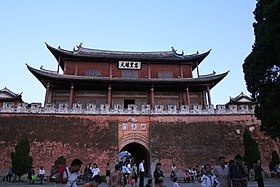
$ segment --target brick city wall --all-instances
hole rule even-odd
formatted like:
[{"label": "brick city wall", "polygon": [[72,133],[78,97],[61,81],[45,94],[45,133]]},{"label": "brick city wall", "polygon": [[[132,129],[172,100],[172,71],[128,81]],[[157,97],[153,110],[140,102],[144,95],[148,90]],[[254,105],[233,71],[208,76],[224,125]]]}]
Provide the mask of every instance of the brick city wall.
[{"label": "brick city wall", "polygon": [[151,119],[150,126],[152,157],[155,164],[159,159],[166,169],[174,163],[182,169],[192,167],[209,163],[215,166],[218,156],[225,156],[227,160],[233,159],[236,154],[244,155],[243,136],[244,129],[250,130],[252,136],[258,143],[262,158],[263,166],[267,167],[270,160],[272,151],[275,150],[279,153],[280,147],[280,143],[272,140],[260,132],[260,121],[256,119],[253,115],[232,115],[222,116],[215,115],[211,116],[203,116],[165,117],[158,117]]},{"label": "brick city wall", "polygon": [[0,114],[0,149],[2,153],[0,157],[1,162],[0,166],[0,170],[9,168],[11,164],[10,154],[14,149],[15,145],[24,137],[28,138],[31,144],[31,155],[34,160],[34,166],[44,165],[48,171],[55,159],[62,154],[70,161],[75,158],[80,158],[84,163],[92,162],[97,162],[103,171],[105,165],[109,160],[112,164],[116,161],[119,150],[118,137],[120,138],[121,130],[118,126],[124,122],[145,123],[149,124],[149,133],[143,130],[143,136],[149,136],[150,140],[150,151],[152,166],[158,161],[163,162],[163,169],[168,171],[171,164],[174,163],[181,169],[192,166],[208,163],[215,164],[217,157],[221,155],[226,156],[227,160],[232,159],[235,154],[243,154],[244,152],[242,135],[245,129],[252,130],[251,135],[258,141],[264,166],[267,165],[271,158],[271,153],[274,149],[279,152],[280,144],[263,135],[259,130],[260,122],[252,115],[206,115],[200,116],[196,115],[180,116],[113,116],[98,115],[94,116],[82,115],[61,115],[29,114]]}]

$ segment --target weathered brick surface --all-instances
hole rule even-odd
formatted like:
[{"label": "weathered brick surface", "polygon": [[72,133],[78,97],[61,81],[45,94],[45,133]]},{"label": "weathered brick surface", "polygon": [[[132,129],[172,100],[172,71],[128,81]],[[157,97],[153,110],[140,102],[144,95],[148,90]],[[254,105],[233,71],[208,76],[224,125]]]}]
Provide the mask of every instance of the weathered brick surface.
[{"label": "weathered brick surface", "polygon": [[155,162],[159,160],[163,163],[164,169],[167,171],[173,162],[180,168],[193,167],[197,165],[202,165],[206,163],[215,164],[218,157],[221,156],[225,156],[227,160],[233,159],[234,155],[239,154],[244,155],[243,136],[244,129],[252,130],[251,134],[258,142],[262,157],[262,162],[266,168],[271,158],[271,153],[274,149],[279,152],[280,144],[272,140],[260,132],[260,121],[251,115],[229,115],[227,116],[193,116],[181,117],[177,116],[172,118],[168,117],[156,117],[151,119],[150,126],[152,157]]},{"label": "weathered brick surface", "polygon": [[2,115],[0,118],[0,130],[1,134],[0,143],[1,154],[1,169],[7,168],[11,165],[10,154],[14,149],[14,147],[21,138],[26,137],[29,139],[31,146],[31,155],[34,160],[34,166],[44,165],[49,170],[54,161],[58,156],[63,155],[70,161],[75,158],[81,158],[84,163],[95,162],[105,165],[107,161],[116,159],[118,154],[117,145],[117,124],[111,121],[108,121],[106,117],[93,118],[86,116],[67,116],[63,115],[59,116],[35,115]]},{"label": "weathered brick surface", "polygon": [[[253,137],[258,141],[264,165],[268,165],[273,149],[279,152],[280,144],[272,140],[259,131],[260,123],[253,115],[240,115],[178,116],[119,116],[115,115],[109,116],[67,115],[18,114],[0,114],[0,149],[2,153],[0,156],[0,169],[7,169],[11,164],[10,153],[14,151],[14,147],[19,140],[24,137],[28,138],[31,144],[31,154],[34,159],[34,166],[44,165],[48,171],[53,163],[58,156],[63,155],[70,161],[75,158],[80,158],[84,163],[92,162],[97,162],[104,171],[105,163],[109,161],[112,163],[116,162],[122,139],[131,132],[140,137],[147,138],[149,141],[145,143],[144,147],[148,148],[153,163],[160,161],[163,163],[163,169],[168,171],[171,164],[175,163],[179,168],[183,168],[208,163],[214,164],[218,156],[223,155],[230,159],[237,153],[243,154],[244,150],[242,135],[245,129],[251,129]],[[148,129],[144,131],[139,130],[123,132],[121,127],[123,123],[147,124]],[[130,136],[136,140],[136,136]]]}]

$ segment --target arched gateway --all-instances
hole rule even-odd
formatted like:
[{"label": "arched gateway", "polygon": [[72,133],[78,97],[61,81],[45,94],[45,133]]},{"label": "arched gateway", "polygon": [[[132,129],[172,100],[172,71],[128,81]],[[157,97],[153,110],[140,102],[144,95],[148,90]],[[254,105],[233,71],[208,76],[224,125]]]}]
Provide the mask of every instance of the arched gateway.
[{"label": "arched gateway", "polygon": [[150,172],[150,152],[149,131],[149,125],[146,123],[120,123],[119,125],[118,142],[119,148],[119,152],[126,151],[128,151],[133,157],[138,166],[141,161],[143,160],[145,161],[145,165],[146,173],[149,174]]}]

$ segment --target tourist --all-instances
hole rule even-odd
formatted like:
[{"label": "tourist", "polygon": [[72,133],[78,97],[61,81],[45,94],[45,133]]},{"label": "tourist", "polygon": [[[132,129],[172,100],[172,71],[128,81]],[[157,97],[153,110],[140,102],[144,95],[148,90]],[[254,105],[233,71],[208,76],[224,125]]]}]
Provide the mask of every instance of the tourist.
[{"label": "tourist", "polygon": [[121,166],[118,164],[116,165],[115,166],[115,170],[111,173],[109,182],[108,187],[122,187],[123,185],[123,175],[121,171],[119,170],[121,170]]},{"label": "tourist", "polygon": [[176,169],[177,169],[175,164],[174,163],[171,167],[171,171],[170,178],[172,179],[177,177],[176,174]]},{"label": "tourist", "polygon": [[99,183],[100,185],[102,181],[102,177],[100,175],[96,175],[91,179],[93,180],[89,182],[84,184],[82,187],[98,187]]},{"label": "tourist", "polygon": [[248,182],[247,169],[243,162],[241,155],[236,155],[234,158],[234,163],[230,165],[229,169],[230,173],[231,181],[232,183],[232,187],[246,187],[248,186]]},{"label": "tourist", "polygon": [[77,159],[74,159],[71,164],[70,167],[66,167],[64,172],[63,175],[63,179],[64,181],[62,182],[67,184],[60,184],[56,186],[65,187],[77,187],[78,173],[80,169],[82,164],[83,164],[81,160]]},{"label": "tourist", "polygon": [[142,161],[139,165],[139,170],[140,178],[139,187],[144,187],[144,176],[145,172],[144,163],[145,162],[143,159]]},{"label": "tourist", "polygon": [[264,172],[264,171],[261,166],[261,162],[262,161],[258,160],[257,161],[254,165],[253,170],[254,168],[255,179],[258,185],[258,187],[264,187],[263,177],[262,176],[262,172]]},{"label": "tourist", "polygon": [[164,178],[165,178],[161,169],[161,163],[157,163],[156,166],[154,173],[153,173],[155,181],[155,186],[158,187],[163,186]]},{"label": "tourist", "polygon": [[35,184],[34,183],[34,179],[33,181],[35,174],[35,170],[33,168],[35,167],[31,167],[28,172],[28,174],[27,178],[29,179],[29,183]]},{"label": "tourist", "polygon": [[173,180],[173,187],[180,187],[177,181],[178,179],[176,176]]},{"label": "tourist", "polygon": [[111,173],[110,163],[108,162],[107,161],[106,167],[106,171],[105,176],[106,174],[106,181],[108,185],[109,181],[109,180]]},{"label": "tourist", "polygon": [[142,161],[139,165],[139,172],[140,176],[139,187],[144,187],[144,178],[145,170],[144,165],[145,161],[143,159]]},{"label": "tourist", "polygon": [[135,162],[132,167],[132,178],[133,178],[135,182],[135,186],[137,186],[137,179],[138,177],[137,166]]},{"label": "tourist", "polygon": [[147,183],[145,187],[152,187],[152,179],[148,179]]},{"label": "tourist", "polygon": [[278,163],[275,167],[275,176],[278,178],[280,178],[280,163]]},{"label": "tourist", "polygon": [[90,181],[92,174],[91,168],[92,170],[91,165],[90,163],[88,164],[87,164],[84,170],[83,182],[86,183],[88,183]]},{"label": "tourist", "polygon": [[10,167],[7,174],[3,179],[3,180],[7,179],[5,180],[11,182],[11,179],[13,175],[12,167]]},{"label": "tourist", "polygon": [[129,159],[126,163],[126,171],[128,180],[129,182],[132,178],[132,174],[130,173],[132,173],[132,169],[131,164]]},{"label": "tourist", "polygon": [[218,158],[218,165],[214,168],[213,173],[217,178],[220,183],[220,187],[230,187],[230,180],[229,169],[227,165],[225,165],[225,157],[222,156]]},{"label": "tourist", "polygon": [[92,179],[95,175],[99,175],[100,171],[100,169],[99,169],[97,164],[95,162],[93,165],[92,171],[91,169],[92,175]]},{"label": "tourist", "polygon": [[41,166],[38,172],[38,176],[40,180],[40,183],[43,184],[45,174],[46,174],[44,167],[45,166]]},{"label": "tourist", "polygon": [[196,180],[199,181],[200,181],[202,174],[201,175],[201,170],[198,165],[197,165],[195,169],[196,171]]},{"label": "tourist", "polygon": [[190,167],[188,171],[190,175],[192,180],[194,181],[194,175],[195,173],[192,167]]},{"label": "tourist", "polygon": [[215,187],[219,185],[219,181],[217,180],[216,176],[212,174],[211,167],[211,165],[209,164],[207,164],[204,166],[205,170],[205,174],[203,174],[203,176],[201,178],[201,186],[204,187]]},{"label": "tourist", "polygon": [[187,168],[184,174],[184,181],[189,183],[191,179],[191,174],[190,176],[189,171]]},{"label": "tourist", "polygon": [[125,164],[122,160],[119,164],[121,167],[121,171],[123,175],[123,180],[124,186],[126,186],[128,182],[128,175],[127,171],[126,162]]}]

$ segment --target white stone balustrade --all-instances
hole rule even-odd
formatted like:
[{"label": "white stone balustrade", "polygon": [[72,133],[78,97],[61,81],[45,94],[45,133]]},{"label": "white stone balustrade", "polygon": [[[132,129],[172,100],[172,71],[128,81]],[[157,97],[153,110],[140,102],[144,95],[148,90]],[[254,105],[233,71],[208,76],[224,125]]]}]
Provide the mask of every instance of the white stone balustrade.
[{"label": "white stone balustrade", "polygon": [[128,105],[127,114],[138,114],[141,112],[137,109],[137,105],[131,104]]},{"label": "white stone balustrade", "polygon": [[144,114],[150,114],[151,108],[152,107],[148,104],[146,105],[142,104],[141,107],[141,113]]},{"label": "white stone balustrade", "polygon": [[255,106],[247,105],[216,105],[216,109],[213,105],[208,105],[203,107],[200,105],[192,105],[190,106],[186,105],[182,105],[178,109],[176,105],[166,105],[168,106],[160,105],[155,105],[153,110],[149,104],[146,105],[144,104],[140,106],[134,105],[128,105],[128,108],[124,108],[124,106],[120,104],[117,104],[111,107],[107,104],[101,104],[99,108],[93,104],[87,104],[85,108],[79,103],[74,103],[70,110],[67,103],[62,103],[58,104],[58,106],[52,103],[49,103],[42,107],[41,103],[32,103],[29,105],[25,103],[20,103],[16,106],[9,102],[5,102],[1,108],[0,106],[0,113],[34,113],[55,114],[53,113],[62,114],[78,114],[99,115],[97,114],[106,115],[112,114],[117,115],[125,115],[129,114],[138,115],[192,115],[231,115],[250,114],[254,114]]},{"label": "white stone balustrade", "polygon": [[177,109],[176,105],[168,105],[167,108],[167,113],[170,114],[177,114]]},{"label": "white stone balustrade", "polygon": [[101,104],[100,107],[100,114],[110,114],[110,105],[106,104]]}]

